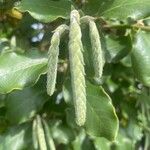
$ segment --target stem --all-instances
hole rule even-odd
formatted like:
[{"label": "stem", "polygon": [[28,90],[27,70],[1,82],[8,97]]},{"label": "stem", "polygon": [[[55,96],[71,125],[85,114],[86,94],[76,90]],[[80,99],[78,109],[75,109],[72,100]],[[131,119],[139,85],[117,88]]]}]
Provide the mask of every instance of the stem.
[{"label": "stem", "polygon": [[105,25],[102,27],[106,28],[110,28],[123,29],[121,28],[128,29],[141,29],[146,31],[150,31],[150,26],[143,26],[135,24],[133,25]]}]

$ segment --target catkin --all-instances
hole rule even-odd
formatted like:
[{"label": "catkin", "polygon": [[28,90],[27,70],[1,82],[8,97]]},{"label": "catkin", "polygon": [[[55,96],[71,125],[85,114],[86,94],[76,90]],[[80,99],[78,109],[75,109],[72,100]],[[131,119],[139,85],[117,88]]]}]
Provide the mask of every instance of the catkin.
[{"label": "catkin", "polygon": [[104,62],[103,58],[103,54],[101,46],[100,38],[98,30],[96,25],[94,21],[92,20],[90,20],[89,23],[89,34],[91,41],[92,50],[93,62],[94,69],[95,75],[95,77],[94,77],[96,81],[100,81],[101,77],[102,77]]},{"label": "catkin", "polygon": [[85,78],[84,63],[82,51],[83,49],[81,38],[81,32],[80,25],[79,20],[80,22],[80,17],[78,12],[77,10],[73,10],[71,13],[70,18],[70,23],[69,42],[69,59],[70,63],[71,79],[72,88],[74,104],[75,108],[76,122],[79,126],[85,125],[84,124],[86,120],[86,91],[85,86],[86,88],[85,82]]},{"label": "catkin", "polygon": [[39,146],[40,150],[47,150],[46,142],[43,128],[40,116],[38,116],[36,117],[37,127],[37,133]]},{"label": "catkin", "polygon": [[62,34],[63,34],[65,30],[68,30],[68,26],[63,24],[61,25],[55,30],[53,35],[51,39],[51,43],[48,53],[48,63],[47,68],[48,66],[47,77],[47,92],[49,96],[50,94],[50,96],[54,93],[55,89],[56,80],[57,74],[57,66],[58,60],[59,50],[60,38]]},{"label": "catkin", "polygon": [[37,123],[35,119],[33,120],[32,129],[32,136],[33,146],[35,150],[39,149],[38,148],[38,144],[37,131]]},{"label": "catkin", "polygon": [[42,120],[43,125],[45,133],[45,137],[46,137],[47,144],[50,150],[56,150],[54,142],[50,131],[47,123],[45,120]]}]

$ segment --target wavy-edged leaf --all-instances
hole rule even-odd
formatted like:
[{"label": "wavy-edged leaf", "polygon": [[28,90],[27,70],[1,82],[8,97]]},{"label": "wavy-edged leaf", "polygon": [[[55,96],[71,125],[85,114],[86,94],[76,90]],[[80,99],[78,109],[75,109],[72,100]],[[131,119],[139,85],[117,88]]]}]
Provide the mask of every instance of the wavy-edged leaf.
[{"label": "wavy-edged leaf", "polygon": [[101,136],[105,137],[110,140],[114,140],[116,138],[118,130],[118,122],[114,107],[113,106],[110,98],[107,94],[102,87],[95,86],[89,83],[87,85],[87,98],[88,100],[87,105],[88,109],[87,114],[86,129],[89,134],[96,136]]},{"label": "wavy-edged leaf", "polygon": [[113,62],[117,62],[121,60],[123,58],[128,55],[128,54],[131,50],[132,49],[132,45],[130,36],[105,36],[106,44],[106,61],[107,59],[108,63]]},{"label": "wavy-edged leaf", "polygon": [[5,53],[1,55],[0,56],[0,93],[5,94],[10,92],[15,89],[23,89],[24,87],[33,85],[38,79],[40,75],[46,73],[47,58],[43,57],[40,53],[40,55],[36,55],[34,54],[30,56],[26,55],[23,55],[12,52],[8,53]]},{"label": "wavy-edged leaf", "polygon": [[49,98],[49,97],[46,92],[46,88],[44,83],[46,83],[46,81],[44,80],[40,80],[44,78],[41,78],[37,84],[33,87],[23,89],[25,90],[19,91],[14,91],[8,95],[8,96],[5,103],[6,109],[6,118],[8,119],[9,123],[13,124],[17,124],[29,121],[31,118],[35,116],[37,112],[41,110],[44,104]]},{"label": "wavy-edged leaf", "polygon": [[123,20],[129,17],[134,18],[132,19],[137,19],[144,18],[150,15],[150,4],[149,0],[129,0],[88,0],[88,4],[87,2],[84,9],[86,13],[87,14],[101,16],[103,16],[107,18],[114,18],[118,19]]},{"label": "wavy-edged leaf", "polygon": [[135,37],[133,45],[133,49],[131,54],[131,58],[132,64],[135,74],[135,75],[137,78],[138,79],[145,85],[150,87],[150,41],[149,43],[150,39],[150,33],[142,31],[139,31],[135,36]]},{"label": "wavy-edged leaf", "polygon": [[75,137],[74,132],[73,130],[72,130],[67,126],[63,124],[62,123],[60,120],[56,120],[53,122],[49,122],[49,124],[48,124],[53,138],[57,146],[57,144],[63,144],[65,145],[68,144],[73,141]]},{"label": "wavy-edged leaf", "polygon": [[61,0],[57,1],[51,0],[31,0],[33,1],[29,0],[22,0],[19,6],[17,6],[18,9],[22,11],[27,11],[29,12],[31,16],[40,21],[45,22],[50,22],[60,17],[65,18],[69,15],[71,6],[71,2],[70,4],[69,0]]},{"label": "wavy-edged leaf", "polygon": [[30,133],[31,127],[30,129],[30,124],[25,124],[21,125],[9,128],[8,129],[7,131],[0,135],[0,150],[13,150],[11,149],[15,150],[28,149],[33,149],[30,146],[32,141],[31,136],[31,131]]},{"label": "wavy-edged leaf", "polygon": [[[118,130],[118,120],[116,115],[115,110],[111,102],[111,100],[102,87],[93,85],[91,83],[87,82],[87,114],[85,126],[86,131],[89,135],[99,137],[104,137],[110,140],[114,140],[116,138]],[[68,98],[72,96],[67,96],[68,94],[71,95],[70,84],[66,82],[65,87],[64,85],[64,92],[65,98],[66,100],[66,97],[68,102]],[[73,108],[72,110],[68,110],[67,113],[69,120],[74,117]],[[74,122],[72,121],[71,121],[72,123]]]}]

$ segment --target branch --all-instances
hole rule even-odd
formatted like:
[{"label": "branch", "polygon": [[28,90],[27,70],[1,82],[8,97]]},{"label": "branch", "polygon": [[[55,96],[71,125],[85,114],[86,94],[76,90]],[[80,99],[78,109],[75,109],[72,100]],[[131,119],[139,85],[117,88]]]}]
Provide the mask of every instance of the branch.
[{"label": "branch", "polygon": [[136,24],[132,25],[104,25],[103,28],[113,28],[120,29],[124,28],[125,29],[141,29],[146,31],[150,31],[150,26],[143,26]]}]

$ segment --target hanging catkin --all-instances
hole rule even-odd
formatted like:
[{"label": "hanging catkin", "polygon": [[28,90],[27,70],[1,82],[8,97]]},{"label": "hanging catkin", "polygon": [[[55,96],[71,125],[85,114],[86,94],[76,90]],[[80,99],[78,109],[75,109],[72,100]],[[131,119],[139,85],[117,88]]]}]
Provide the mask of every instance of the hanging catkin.
[{"label": "hanging catkin", "polygon": [[37,124],[36,119],[33,120],[32,129],[32,136],[33,146],[35,150],[39,149],[38,148],[38,143],[37,130]]},{"label": "hanging catkin", "polygon": [[39,146],[40,150],[47,150],[46,141],[43,128],[40,116],[38,116],[36,117],[37,127],[37,133]]},{"label": "hanging catkin", "polygon": [[83,48],[81,38],[81,31],[79,23],[80,19],[80,18],[79,14],[77,10],[73,10],[71,13],[70,18],[70,23],[69,42],[69,59],[70,63],[71,79],[72,88],[73,94],[73,98],[74,102],[76,119],[76,123],[80,126],[84,125],[84,124],[86,120],[86,99],[85,80],[85,76],[83,55],[82,52]]},{"label": "hanging catkin", "polygon": [[45,133],[45,135],[48,147],[49,150],[56,150],[54,142],[50,131],[47,123],[44,119],[42,121]]},{"label": "hanging catkin", "polygon": [[90,20],[89,23],[89,34],[91,41],[92,50],[93,62],[94,69],[95,75],[95,77],[94,77],[96,81],[100,81],[101,76],[102,78],[103,68],[104,62],[103,58],[103,54],[101,46],[100,38],[98,30],[96,25],[94,21],[92,20]]},{"label": "hanging catkin", "polygon": [[54,32],[54,33],[51,39],[51,43],[48,54],[48,63],[47,68],[48,66],[47,77],[47,92],[49,96],[50,94],[50,96],[54,93],[56,81],[57,73],[57,66],[58,60],[59,50],[60,38],[62,34],[63,34],[65,30],[68,30],[68,26],[63,24],[61,25],[57,28],[56,29]]}]

